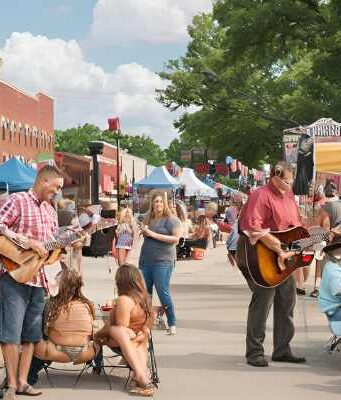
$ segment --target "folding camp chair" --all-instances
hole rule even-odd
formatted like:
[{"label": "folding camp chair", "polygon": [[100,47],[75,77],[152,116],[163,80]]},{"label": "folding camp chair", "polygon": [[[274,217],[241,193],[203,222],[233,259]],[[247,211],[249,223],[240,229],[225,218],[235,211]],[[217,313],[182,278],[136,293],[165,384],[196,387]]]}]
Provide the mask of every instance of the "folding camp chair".
[{"label": "folding camp chair", "polygon": [[[160,382],[155,355],[153,340],[151,332],[150,334],[148,344],[149,361],[150,377],[151,381],[156,388]],[[119,347],[111,348],[111,350],[116,354],[112,355],[103,357],[107,364],[103,365],[103,371],[105,367],[109,367],[113,370],[117,368],[118,369],[128,369],[129,373],[126,383],[127,386],[131,376],[132,370],[129,364],[125,362],[124,363],[116,364],[112,363],[112,361],[119,357],[123,355]]]},{"label": "folding camp chair", "polygon": [[[109,386],[110,390],[114,389],[113,388],[112,384],[105,370],[105,367],[103,363],[103,353],[101,348],[94,359],[84,363],[82,367],[83,368],[71,370],[78,373],[75,381],[73,387],[76,388],[80,382],[81,379],[85,373],[90,372],[96,372],[96,374],[101,375],[103,374],[104,377]],[[70,372],[70,369],[60,368],[54,367],[48,362],[44,362],[43,368],[46,374],[47,380],[51,387],[55,387],[51,379],[51,376],[49,372],[51,370],[55,371],[59,371]]]}]

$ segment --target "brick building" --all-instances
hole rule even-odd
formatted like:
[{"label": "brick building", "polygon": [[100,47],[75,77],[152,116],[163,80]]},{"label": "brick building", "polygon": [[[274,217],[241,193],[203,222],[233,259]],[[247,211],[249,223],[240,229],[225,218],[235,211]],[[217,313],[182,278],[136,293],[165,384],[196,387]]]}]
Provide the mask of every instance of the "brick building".
[{"label": "brick building", "polygon": [[4,81],[0,80],[0,164],[13,156],[20,156],[23,161],[31,163],[50,158],[53,159],[54,149],[54,102],[52,98],[42,93],[33,96],[19,89]]},{"label": "brick building", "polygon": [[63,196],[73,200],[79,205],[86,205],[91,204],[91,181],[92,163],[91,158],[64,152],[55,152],[55,159],[56,165],[64,172],[64,181]]}]

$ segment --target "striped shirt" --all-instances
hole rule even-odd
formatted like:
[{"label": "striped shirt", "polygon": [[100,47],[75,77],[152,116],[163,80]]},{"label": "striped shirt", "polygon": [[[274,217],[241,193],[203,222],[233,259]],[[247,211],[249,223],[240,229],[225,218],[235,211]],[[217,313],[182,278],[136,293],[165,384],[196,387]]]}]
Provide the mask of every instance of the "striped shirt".
[{"label": "striped shirt", "polygon": [[[38,241],[45,242],[54,238],[58,231],[58,223],[57,214],[54,208],[46,201],[40,202],[34,192],[31,190],[28,192],[13,193],[8,199],[0,208],[0,228],[7,228],[14,232]],[[44,268],[41,268],[39,274],[31,281],[26,284],[38,287],[42,286],[46,288],[47,284],[45,276]]]}]

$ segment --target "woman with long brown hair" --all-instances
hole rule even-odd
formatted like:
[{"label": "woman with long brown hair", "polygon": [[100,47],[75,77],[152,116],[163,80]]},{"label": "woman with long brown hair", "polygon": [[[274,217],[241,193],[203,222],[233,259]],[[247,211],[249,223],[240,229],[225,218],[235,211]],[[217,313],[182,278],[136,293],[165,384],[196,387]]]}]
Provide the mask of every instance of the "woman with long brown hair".
[{"label": "woman with long brown hair", "polygon": [[119,347],[118,353],[121,351],[125,359],[133,371],[133,383],[130,387],[129,392],[145,396],[152,396],[154,392],[154,388],[150,381],[147,366],[149,328],[152,326],[153,320],[151,302],[150,297],[146,289],[142,275],[136,267],[130,264],[124,264],[117,270],[115,279],[119,297],[110,315],[109,325],[104,326],[95,336],[96,342],[107,345],[113,349]]},{"label": "woman with long brown hair", "polygon": [[93,342],[91,342],[93,329],[94,313],[93,304],[82,294],[83,281],[81,276],[76,270],[65,268],[61,273],[58,294],[50,300],[45,310],[44,329],[48,339],[41,341],[35,345],[34,356],[39,359],[65,363],[71,361],[75,363],[85,362],[94,358],[96,351]]},{"label": "woman with long brown hair", "polygon": [[151,198],[149,208],[144,223],[141,228],[142,233],[144,237],[144,242],[141,251],[139,265],[145,280],[148,292],[152,295],[154,285],[167,318],[169,328],[168,333],[172,335],[176,334],[176,320],[174,306],[170,291],[170,281],[172,273],[174,269],[176,257],[176,248],[182,233],[182,229],[181,224],[178,218],[172,216],[167,202],[166,193],[155,192]]}]

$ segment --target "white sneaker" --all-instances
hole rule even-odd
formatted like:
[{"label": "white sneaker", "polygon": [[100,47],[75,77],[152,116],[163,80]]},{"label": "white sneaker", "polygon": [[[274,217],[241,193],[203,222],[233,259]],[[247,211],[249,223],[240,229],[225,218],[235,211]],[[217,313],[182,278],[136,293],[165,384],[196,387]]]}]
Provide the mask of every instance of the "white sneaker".
[{"label": "white sneaker", "polygon": [[175,335],[176,333],[176,326],[172,325],[174,326],[170,326],[167,332],[168,335]]}]

